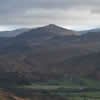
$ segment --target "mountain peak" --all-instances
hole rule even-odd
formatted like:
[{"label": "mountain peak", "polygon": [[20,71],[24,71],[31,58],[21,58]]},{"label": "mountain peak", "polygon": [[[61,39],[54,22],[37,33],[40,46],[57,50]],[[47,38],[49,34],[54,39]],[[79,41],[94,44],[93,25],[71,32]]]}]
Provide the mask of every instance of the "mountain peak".
[{"label": "mountain peak", "polygon": [[50,27],[59,27],[57,25],[53,24],[50,24],[46,26]]},{"label": "mountain peak", "polygon": [[43,27],[46,29],[55,31],[53,30],[55,30],[58,31],[56,30],[61,31],[71,31],[73,30],[66,29],[58,25],[54,24],[50,24],[48,25]]},{"label": "mountain peak", "polygon": [[50,24],[44,27],[50,29],[61,28],[61,27],[54,24]]},{"label": "mountain peak", "polygon": [[76,35],[76,32],[68,29],[66,29],[57,25],[53,24],[50,24],[41,28],[49,32],[54,33],[58,35]]}]

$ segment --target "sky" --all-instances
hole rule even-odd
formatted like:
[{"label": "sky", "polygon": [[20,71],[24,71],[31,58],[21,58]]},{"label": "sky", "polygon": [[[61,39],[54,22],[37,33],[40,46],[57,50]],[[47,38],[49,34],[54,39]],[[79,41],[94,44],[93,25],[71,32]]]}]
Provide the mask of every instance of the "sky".
[{"label": "sky", "polygon": [[5,30],[11,30],[16,28],[31,27],[36,27],[49,24],[54,24],[59,25],[66,28],[78,30],[88,29],[98,27],[100,27],[100,0],[0,0],[0,31]]}]

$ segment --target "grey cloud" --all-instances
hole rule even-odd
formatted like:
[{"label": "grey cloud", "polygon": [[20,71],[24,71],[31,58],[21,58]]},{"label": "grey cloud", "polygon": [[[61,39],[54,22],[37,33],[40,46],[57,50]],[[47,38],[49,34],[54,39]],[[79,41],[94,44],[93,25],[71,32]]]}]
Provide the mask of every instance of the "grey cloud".
[{"label": "grey cloud", "polygon": [[[94,14],[93,10],[98,9],[96,10],[100,9],[99,4],[100,6],[100,0],[0,0],[0,25],[27,25],[51,23],[56,22],[54,23],[66,24],[64,23],[73,24],[77,24],[75,23],[81,24],[85,22],[87,20],[92,23],[92,20],[95,20],[95,17],[87,17],[89,16],[87,12],[88,9],[90,11],[90,15]],[[86,12],[86,16],[84,16],[84,14],[81,13],[84,8],[84,13]],[[72,13],[68,13],[71,11],[73,11]],[[79,14],[80,13],[79,15],[78,12],[79,10]],[[74,14],[76,14],[77,12],[77,15]],[[97,16],[96,18],[98,18]],[[75,9],[77,10],[74,10]]]},{"label": "grey cloud", "polygon": [[96,7],[100,5],[100,0],[0,0],[0,12],[2,13],[11,12],[9,11],[14,12],[14,11],[16,12],[25,10],[33,8],[37,8],[52,9],[56,9],[54,8],[61,9],[66,9],[75,7],[80,6],[87,6],[92,7],[90,6],[95,7]]}]

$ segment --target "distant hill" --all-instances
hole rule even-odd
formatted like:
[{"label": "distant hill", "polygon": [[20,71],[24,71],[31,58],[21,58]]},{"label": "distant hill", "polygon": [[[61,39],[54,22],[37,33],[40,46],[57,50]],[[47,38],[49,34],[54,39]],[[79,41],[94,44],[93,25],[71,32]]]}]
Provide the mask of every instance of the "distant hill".
[{"label": "distant hill", "polygon": [[92,41],[90,42],[96,41],[94,42],[99,41],[100,41],[100,29],[93,29],[86,32],[86,33],[81,35],[81,38],[85,41]]},{"label": "distant hill", "polygon": [[95,33],[100,32],[100,28],[94,28],[92,29],[80,31],[77,32],[81,35],[83,35],[88,33],[92,33],[97,32]]},{"label": "distant hill", "polygon": [[24,28],[20,29],[18,29],[10,31],[0,31],[0,37],[14,37],[20,34],[29,30],[30,29]]}]

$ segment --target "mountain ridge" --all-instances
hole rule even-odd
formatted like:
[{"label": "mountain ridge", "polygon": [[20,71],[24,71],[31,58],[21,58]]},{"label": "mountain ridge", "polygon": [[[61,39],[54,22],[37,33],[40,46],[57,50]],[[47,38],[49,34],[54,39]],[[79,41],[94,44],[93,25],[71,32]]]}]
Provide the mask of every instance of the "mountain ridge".
[{"label": "mountain ridge", "polygon": [[28,28],[19,28],[21,29],[17,29],[10,31],[0,31],[0,37],[3,38],[10,38],[18,36],[16,35],[20,35],[20,34],[29,30]]}]

